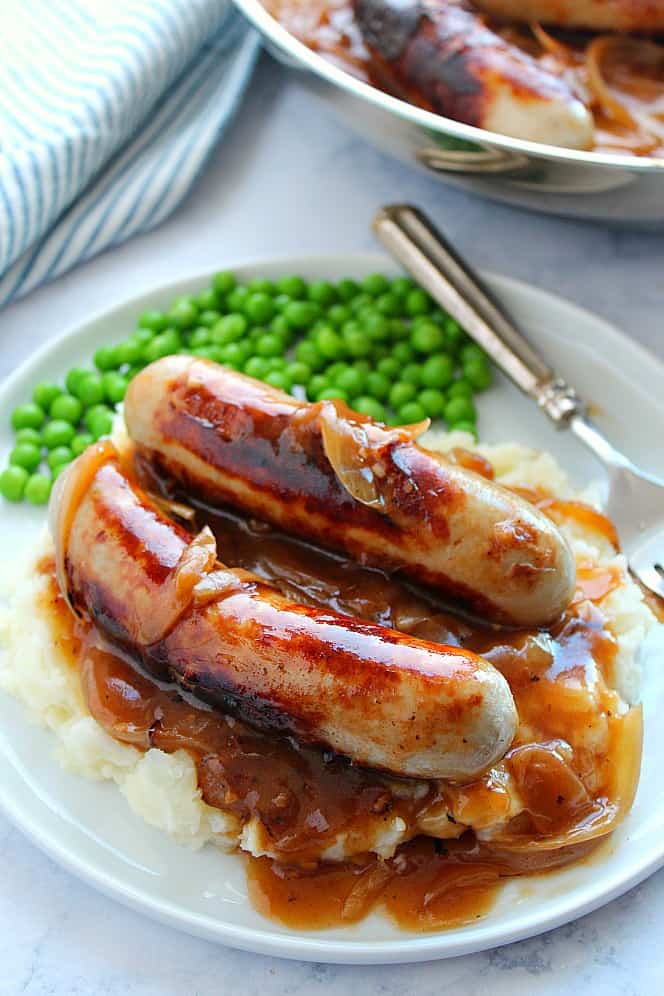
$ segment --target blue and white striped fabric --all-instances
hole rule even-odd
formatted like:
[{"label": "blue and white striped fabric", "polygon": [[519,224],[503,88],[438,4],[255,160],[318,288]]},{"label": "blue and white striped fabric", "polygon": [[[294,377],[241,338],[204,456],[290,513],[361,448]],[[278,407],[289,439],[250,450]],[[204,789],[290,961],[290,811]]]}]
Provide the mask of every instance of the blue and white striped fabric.
[{"label": "blue and white striped fabric", "polygon": [[96,254],[160,223],[187,194],[242,95],[258,50],[258,40],[226,0],[49,0],[0,0],[0,35],[4,47],[0,61],[0,306]]}]

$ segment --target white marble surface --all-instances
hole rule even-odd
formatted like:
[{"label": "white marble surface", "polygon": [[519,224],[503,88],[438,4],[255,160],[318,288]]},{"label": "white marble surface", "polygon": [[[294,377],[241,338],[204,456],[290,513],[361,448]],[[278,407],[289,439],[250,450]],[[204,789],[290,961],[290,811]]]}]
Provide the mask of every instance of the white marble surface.
[{"label": "white marble surface", "polygon": [[[372,248],[369,220],[380,203],[407,199],[423,205],[476,263],[556,291],[616,322],[659,355],[664,356],[664,237],[621,232],[526,214],[467,197],[380,155],[324,113],[286,72],[264,59],[238,119],[187,203],[159,230],[111,252],[5,310],[0,316],[0,377],[10,371],[40,343],[116,300],[188,272],[279,253]],[[90,890],[53,864],[0,817],[0,996],[24,993],[35,996],[172,994],[176,996],[234,992],[280,996],[315,993],[344,994],[351,988],[368,996],[399,994],[509,994],[521,987],[531,996],[564,996],[569,993],[648,995],[663,992],[664,871],[597,913],[542,937],[483,954],[419,966],[350,968],[279,961],[219,948],[147,921]]]}]

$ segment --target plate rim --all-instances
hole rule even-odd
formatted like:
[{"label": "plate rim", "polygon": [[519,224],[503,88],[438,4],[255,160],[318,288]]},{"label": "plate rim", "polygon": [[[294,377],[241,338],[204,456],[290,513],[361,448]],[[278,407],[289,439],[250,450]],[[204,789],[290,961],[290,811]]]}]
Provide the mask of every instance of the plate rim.
[{"label": "plate rim", "polygon": [[[77,855],[76,851],[57,838],[55,831],[38,826],[12,794],[8,779],[0,781],[0,806],[9,819],[32,843],[67,870],[112,899],[169,926],[206,939],[251,952],[293,959],[333,963],[358,964],[412,963],[474,953],[541,934],[594,911],[628,891],[664,865],[664,845],[649,848],[647,857],[626,876],[616,869],[611,879],[600,875],[581,903],[567,904],[564,897],[555,897],[553,913],[543,912],[533,920],[526,909],[511,929],[501,933],[500,925],[478,925],[430,935],[405,934],[403,939],[376,940],[328,939],[322,932],[320,939],[303,936],[294,931],[287,932],[237,925],[188,910],[136,886],[128,886],[118,874],[111,873]],[[91,326],[160,293],[186,293],[186,288],[208,281],[214,269],[204,268],[173,281],[156,283],[92,314],[46,342],[0,382],[0,411],[8,394],[43,365],[66,342],[86,337]],[[499,294],[503,289],[553,308],[561,308],[602,327],[602,335],[624,347],[628,343],[637,364],[648,373],[647,380],[664,375],[664,363],[641,344],[633,340],[602,317],[558,295],[519,280],[483,270],[483,275]],[[382,268],[393,272],[399,269],[390,258],[380,252],[334,252],[249,258],[226,268],[245,278],[256,271],[283,267],[293,270],[337,267],[342,259],[350,268]]]}]

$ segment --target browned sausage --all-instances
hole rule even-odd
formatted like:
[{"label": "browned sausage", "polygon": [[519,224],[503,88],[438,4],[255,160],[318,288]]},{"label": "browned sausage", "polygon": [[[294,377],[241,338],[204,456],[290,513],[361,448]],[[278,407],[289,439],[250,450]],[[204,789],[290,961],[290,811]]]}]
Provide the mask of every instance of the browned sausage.
[{"label": "browned sausage", "polygon": [[561,146],[584,149],[592,147],[594,126],[591,113],[573,92],[567,82],[539,64],[527,54],[492,31],[472,5],[460,0],[354,0],[355,15],[370,53],[372,71],[377,83],[393,93],[445,116],[479,127],[514,137]]},{"label": "browned sausage", "polygon": [[195,539],[165,517],[124,472],[111,445],[96,445],[80,457],[59,479],[52,498],[51,516],[59,582],[74,610],[88,618],[112,642],[157,677],[171,677],[196,694],[256,726],[290,734],[346,755],[357,762],[405,776],[464,779],[473,777],[503,755],[515,733],[517,716],[509,685],[495,668],[471,652],[415,639],[371,623],[293,603],[246,572],[227,569],[216,561],[213,535],[206,530]]},{"label": "browned sausage", "polygon": [[623,32],[664,32],[664,3],[660,0],[474,0],[478,8],[491,15],[507,20],[529,23],[536,22],[567,28],[580,28],[598,31]]},{"label": "browned sausage", "polygon": [[186,491],[212,502],[225,502],[329,548],[343,551],[358,560],[400,571],[415,580],[461,598],[488,617],[521,625],[545,625],[559,616],[573,595],[576,570],[570,549],[552,522],[526,501],[500,487],[419,447],[407,432],[387,428],[352,412],[339,402],[309,404],[211,362],[176,355],[153,363],[132,380],[125,401],[126,424],[142,458]]}]

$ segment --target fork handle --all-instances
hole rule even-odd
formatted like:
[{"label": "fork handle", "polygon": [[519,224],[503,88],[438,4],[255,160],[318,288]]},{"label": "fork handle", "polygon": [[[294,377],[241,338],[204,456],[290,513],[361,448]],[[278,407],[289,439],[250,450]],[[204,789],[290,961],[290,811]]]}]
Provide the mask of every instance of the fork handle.
[{"label": "fork handle", "polygon": [[555,374],[535,351],[470,267],[420,211],[409,205],[384,206],[376,215],[373,222],[373,230],[394,258],[398,260],[429,293],[483,348],[503,372],[525,393],[535,399],[544,412],[559,426],[566,426],[574,417],[586,418],[585,406],[573,388]]}]

